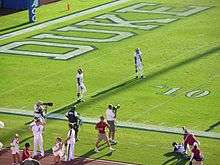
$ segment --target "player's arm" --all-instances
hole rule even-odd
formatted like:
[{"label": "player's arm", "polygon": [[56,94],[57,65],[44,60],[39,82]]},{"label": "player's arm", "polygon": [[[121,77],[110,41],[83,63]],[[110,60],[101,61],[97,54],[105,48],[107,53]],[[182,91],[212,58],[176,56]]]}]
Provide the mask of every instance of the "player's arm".
[{"label": "player's arm", "polygon": [[137,57],[135,55],[134,60],[136,66],[137,63]]},{"label": "player's arm", "polygon": [[140,53],[140,60],[142,63],[142,55]]},{"label": "player's arm", "polygon": [[107,123],[106,122],[106,126],[109,130],[110,129],[110,125]]},{"label": "player's arm", "polygon": [[80,78],[78,76],[77,81],[78,86],[80,86]]}]

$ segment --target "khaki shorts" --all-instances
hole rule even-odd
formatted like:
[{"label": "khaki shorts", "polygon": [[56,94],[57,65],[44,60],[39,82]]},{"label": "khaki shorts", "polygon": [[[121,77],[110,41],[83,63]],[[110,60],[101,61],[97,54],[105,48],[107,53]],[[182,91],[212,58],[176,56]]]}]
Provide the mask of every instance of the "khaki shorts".
[{"label": "khaki shorts", "polygon": [[115,132],[115,121],[107,121],[108,125],[109,123],[110,128],[108,129],[112,132]]},{"label": "khaki shorts", "polygon": [[97,139],[98,137],[98,140],[102,141],[100,140],[108,141],[108,138],[106,134],[103,134],[99,133]]}]

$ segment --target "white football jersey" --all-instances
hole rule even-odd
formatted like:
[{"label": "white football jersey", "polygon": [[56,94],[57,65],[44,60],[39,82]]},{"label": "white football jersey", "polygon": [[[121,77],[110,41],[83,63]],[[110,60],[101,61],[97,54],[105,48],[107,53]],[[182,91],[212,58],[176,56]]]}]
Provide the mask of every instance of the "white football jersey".
[{"label": "white football jersey", "polygon": [[79,84],[82,85],[83,83],[83,73],[80,74],[78,73],[77,72],[76,79],[78,85],[78,78],[79,80]]},{"label": "white football jersey", "polygon": [[140,49],[137,53],[135,50],[134,56],[136,57],[136,61],[137,63],[141,63],[142,53]]}]

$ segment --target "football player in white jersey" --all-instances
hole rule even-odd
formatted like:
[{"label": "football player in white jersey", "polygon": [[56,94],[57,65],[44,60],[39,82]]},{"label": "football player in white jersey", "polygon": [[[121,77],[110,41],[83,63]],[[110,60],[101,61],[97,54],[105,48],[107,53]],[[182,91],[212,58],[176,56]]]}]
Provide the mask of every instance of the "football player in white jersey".
[{"label": "football player in white jersey", "polygon": [[80,101],[84,101],[83,98],[83,97],[86,92],[87,91],[85,86],[84,83],[83,72],[81,68],[80,67],[77,71],[76,79],[77,87],[77,100]]},{"label": "football player in white jersey", "polygon": [[70,161],[74,160],[74,150],[75,140],[75,136],[74,125],[70,123],[69,124],[69,130],[67,134],[66,144],[67,146],[67,154],[66,161]]},{"label": "football player in white jersey", "polygon": [[37,149],[39,145],[39,147],[41,156],[44,157],[43,141],[43,135],[42,137],[43,129],[44,128],[42,123],[41,123],[40,119],[38,119],[30,125],[33,133],[34,139],[34,146],[33,157],[37,156]]},{"label": "football player in white jersey", "polygon": [[140,77],[142,80],[143,76],[142,69],[143,69],[142,62],[142,53],[140,49],[141,48],[136,48],[138,49],[135,49],[134,57],[135,63],[135,67],[136,77],[137,80],[138,76],[138,69],[140,73]]}]

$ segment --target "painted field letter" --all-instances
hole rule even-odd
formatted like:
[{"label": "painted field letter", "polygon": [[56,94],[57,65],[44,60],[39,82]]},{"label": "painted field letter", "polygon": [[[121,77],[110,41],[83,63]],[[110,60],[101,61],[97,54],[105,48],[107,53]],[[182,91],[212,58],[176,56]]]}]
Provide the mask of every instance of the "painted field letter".
[{"label": "painted field letter", "polygon": [[[22,42],[14,42],[0,47],[0,52],[3,53],[19,55],[34,56],[47,57],[59,60],[67,60],[74,57],[78,56],[90,51],[94,50],[94,48],[90,46],[77,45],[67,44],[52,43],[46,42],[28,41],[24,41]],[[25,46],[23,45],[36,45],[52,47],[71,48],[73,48],[73,51],[63,54],[50,53],[42,52],[38,52],[23,50],[16,50],[14,49],[21,46]]]}]

